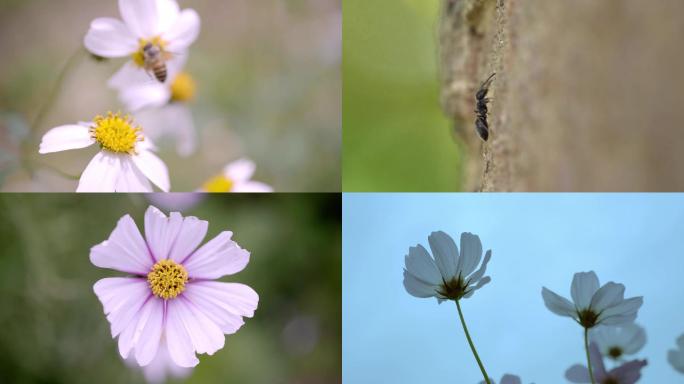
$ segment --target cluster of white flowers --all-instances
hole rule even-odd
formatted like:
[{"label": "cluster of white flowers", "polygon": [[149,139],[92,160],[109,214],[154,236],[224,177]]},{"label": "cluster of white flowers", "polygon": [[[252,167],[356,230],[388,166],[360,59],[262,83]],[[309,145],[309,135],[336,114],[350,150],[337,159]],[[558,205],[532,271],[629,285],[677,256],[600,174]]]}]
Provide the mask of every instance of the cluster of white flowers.
[{"label": "cluster of white flowers", "polygon": [[[108,112],[89,121],[55,127],[44,134],[38,151],[42,154],[82,148],[98,143],[101,150],[89,163],[80,177],[77,192],[153,192],[152,183],[165,193],[170,190],[169,172],[166,165],[155,154],[156,148],[153,142],[164,135],[176,140],[176,150],[180,156],[189,156],[195,152],[197,140],[192,116],[187,104],[195,97],[195,81],[184,69],[190,47],[200,35],[200,16],[192,9],[181,10],[176,0],[118,0],[121,20],[104,16],[93,20],[84,39],[85,47],[94,55],[105,58],[130,58],[107,84],[118,93],[119,99],[130,114]],[[250,182],[249,178],[254,171],[254,164],[250,160],[242,159],[225,169],[240,168],[235,175],[227,171],[206,183],[213,188],[202,188],[210,192],[272,192],[267,184]]]}]

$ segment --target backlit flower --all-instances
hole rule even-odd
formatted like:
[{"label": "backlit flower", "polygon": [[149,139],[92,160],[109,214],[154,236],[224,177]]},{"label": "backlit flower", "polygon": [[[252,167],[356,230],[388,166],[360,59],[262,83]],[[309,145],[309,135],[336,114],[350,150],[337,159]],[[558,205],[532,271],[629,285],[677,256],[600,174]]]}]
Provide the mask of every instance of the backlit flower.
[{"label": "backlit flower", "polygon": [[[499,384],[522,384],[522,383],[521,379],[517,376],[509,374],[505,374],[502,378]],[[490,383],[492,384],[496,384],[495,380],[490,379]],[[481,380],[480,384],[485,384],[485,382]]]},{"label": "backlit flower", "polygon": [[42,138],[38,152],[43,154],[87,147],[97,143],[101,149],[89,163],[80,178],[76,192],[149,192],[153,191],[150,181],[167,193],[170,187],[167,166],[151,151],[154,147],[144,136],[140,127],[136,125],[130,117],[109,112],[106,116],[96,116],[91,123],[81,122],[77,124],[59,126],[48,131]]},{"label": "backlit flower", "polygon": [[453,239],[446,232],[438,231],[433,233],[427,238],[432,252],[432,257],[421,244],[409,248],[409,252],[405,259],[404,279],[403,284],[408,293],[414,296],[423,298],[434,297],[440,302],[446,300],[457,300],[471,297],[475,291],[485,285],[492,279],[488,276],[483,277],[486,271],[486,267],[491,257],[491,250],[487,251],[479,269],[475,271],[482,258],[482,245],[478,236],[467,232],[461,234],[460,243],[460,252]]},{"label": "backlit flower", "polygon": [[668,351],[668,361],[673,367],[677,371],[684,374],[684,334],[677,339],[677,343],[678,349]]},{"label": "backlit flower", "polygon": [[[627,362],[609,371],[606,371],[601,354],[596,344],[592,342],[589,347],[591,363],[593,368],[594,377],[597,384],[634,384],[641,378],[641,369],[647,365],[647,360],[635,360]],[[574,383],[591,383],[589,372],[586,366],[578,364],[571,366],[566,372],[565,376],[568,380]]]},{"label": "backlit flower", "polygon": [[[107,17],[94,19],[84,39],[85,46],[93,54],[106,58],[129,57],[130,61],[125,64],[118,75],[137,72],[142,74],[146,72],[143,52],[143,48],[148,44],[152,44],[161,51],[161,56],[167,61],[167,65],[174,66],[173,62],[185,54],[190,45],[196,40],[200,29],[200,20],[198,15],[193,9],[185,9],[181,11],[178,4],[175,0],[119,0],[119,10],[123,21]],[[158,81],[150,75],[147,81]]]},{"label": "backlit flower", "polygon": [[555,314],[572,318],[585,328],[591,328],[599,324],[608,325],[618,325],[632,322],[636,319],[638,310],[643,302],[643,297],[624,298],[625,285],[609,282],[600,287],[598,278],[594,271],[575,273],[571,287],[571,294],[574,303],[543,287],[542,294],[546,307]]},{"label": "backlit flower", "polygon": [[200,191],[207,192],[273,192],[273,188],[264,183],[251,180],[256,168],[255,163],[249,159],[243,158],[230,163],[226,166],[221,174],[214,177],[204,183]]},{"label": "backlit flower", "polygon": [[139,231],[129,214],[121,218],[109,239],[91,248],[90,261],[98,267],[114,269],[129,274],[129,277],[104,278],[95,283],[94,291],[101,302],[111,326],[112,337],[118,337],[119,354],[125,359],[133,355],[140,366],[151,364],[159,353],[168,353],[173,363],[181,367],[192,367],[198,364],[196,353],[212,354],[224,346],[225,334],[235,333],[244,324],[243,317],[252,317],[258,303],[258,294],[245,284],[220,282],[212,280],[241,271],[249,262],[249,253],[231,240],[232,232],[224,231],[198,249],[207,232],[208,223],[195,217],[183,217],[175,211],[168,217],[151,205],[145,213],[145,238]]},{"label": "backlit flower", "polygon": [[612,359],[617,360],[627,355],[631,355],[636,353],[646,344],[646,334],[644,328],[636,324],[632,323],[619,326],[601,326],[594,328],[591,334],[591,338],[597,345],[600,351],[603,355]]}]

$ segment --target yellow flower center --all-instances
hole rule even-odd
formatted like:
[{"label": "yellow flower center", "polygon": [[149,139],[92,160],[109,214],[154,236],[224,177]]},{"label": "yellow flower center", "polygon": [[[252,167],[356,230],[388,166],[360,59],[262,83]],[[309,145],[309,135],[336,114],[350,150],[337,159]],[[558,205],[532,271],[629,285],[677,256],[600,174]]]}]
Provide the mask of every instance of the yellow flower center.
[{"label": "yellow flower center", "polygon": [[158,36],[149,40],[145,39],[139,39],[139,48],[136,52],[132,54],[132,60],[138,67],[143,68],[145,64],[144,53],[144,47],[149,43],[158,47],[159,47],[162,52],[165,52],[165,48],[168,43],[163,40]]},{"label": "yellow flower center", "polygon": [[104,149],[118,153],[122,153],[135,154],[135,143],[143,140],[142,131],[140,127],[134,126],[132,118],[128,115],[123,116],[119,113],[114,114],[109,111],[106,116],[96,116],[93,121],[95,126],[90,129],[91,135],[100,145]]},{"label": "yellow flower center", "polygon": [[181,265],[174,262],[173,260],[165,259],[156,263],[148,274],[147,279],[150,287],[154,295],[165,300],[176,297],[185,290],[185,285],[188,280],[188,274],[185,268]]},{"label": "yellow flower center", "polygon": [[196,86],[194,79],[186,72],[180,72],[175,78],[171,86],[171,101],[186,102],[191,100],[194,98]]},{"label": "yellow flower center", "polygon": [[203,189],[207,192],[219,193],[226,192],[231,192],[234,185],[233,181],[223,175],[219,175],[212,178],[205,183],[204,182]]}]

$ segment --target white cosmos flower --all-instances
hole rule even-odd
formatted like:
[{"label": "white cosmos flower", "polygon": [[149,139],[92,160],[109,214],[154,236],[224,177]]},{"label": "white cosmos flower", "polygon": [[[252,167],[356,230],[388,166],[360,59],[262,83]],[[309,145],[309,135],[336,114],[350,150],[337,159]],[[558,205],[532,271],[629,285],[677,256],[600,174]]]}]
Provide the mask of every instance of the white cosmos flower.
[{"label": "white cosmos flower", "polygon": [[[180,10],[178,3],[174,0],[119,0],[119,10],[123,21],[108,17],[98,18],[92,21],[90,28],[84,39],[84,44],[89,51],[96,55],[109,58],[130,57],[130,61],[126,63],[116,76],[128,77],[135,73],[144,74],[143,46],[150,43],[160,48],[164,57],[171,57],[166,64],[171,67],[178,65],[173,62],[180,59],[186,52],[188,48],[198,37],[200,28],[200,19],[197,13],[191,9]],[[153,79],[147,75],[148,81]]]},{"label": "white cosmos flower", "polygon": [[684,374],[684,334],[682,334],[677,340],[678,349],[668,351],[668,361],[673,367],[677,371]]},{"label": "white cosmos flower", "polygon": [[591,334],[591,338],[597,345],[601,353],[605,356],[615,360],[622,358],[625,355],[632,355],[638,352],[646,344],[646,333],[643,327],[633,323],[619,326],[600,326],[593,329]]},{"label": "white cosmos flower", "polygon": [[542,289],[542,297],[547,308],[557,315],[571,317],[586,329],[591,328],[599,324],[608,325],[618,325],[632,322],[636,319],[638,310],[643,302],[643,297],[624,298],[625,285],[609,282],[600,287],[598,278],[594,271],[589,272],[579,272],[574,275],[571,287],[571,294],[574,303],[544,287]]},{"label": "white cosmos flower", "polygon": [[250,180],[255,171],[256,167],[254,162],[246,158],[242,158],[229,164],[224,168],[223,173],[208,180],[199,191],[208,192],[273,192],[273,188],[265,183]]},{"label": "white cosmos flower", "polygon": [[149,192],[154,191],[149,181],[157,185],[163,192],[168,192],[170,187],[168,172],[166,165],[151,151],[154,147],[143,135],[140,127],[136,126],[130,117],[109,112],[106,116],[96,116],[91,123],[83,122],[76,124],[59,126],[48,131],[42,138],[38,152],[43,154],[87,147],[97,143],[101,149],[89,163],[80,178],[76,192]]},{"label": "white cosmos flower", "polygon": [[483,277],[486,271],[486,267],[491,257],[491,250],[487,251],[481,266],[475,271],[482,258],[482,245],[478,236],[471,233],[462,233],[460,239],[461,253],[453,240],[446,232],[439,231],[431,233],[428,239],[433,258],[421,244],[409,248],[409,252],[405,259],[404,279],[403,284],[408,293],[416,297],[424,298],[435,297],[440,303],[445,300],[457,300],[471,297],[476,290],[487,284],[492,279],[488,276]]}]

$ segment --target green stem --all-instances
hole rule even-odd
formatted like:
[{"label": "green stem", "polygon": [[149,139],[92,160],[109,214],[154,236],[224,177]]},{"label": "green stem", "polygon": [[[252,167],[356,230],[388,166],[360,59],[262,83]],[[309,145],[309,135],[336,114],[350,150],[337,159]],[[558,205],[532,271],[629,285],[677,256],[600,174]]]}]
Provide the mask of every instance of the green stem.
[{"label": "green stem", "polygon": [[481,371],[483,375],[486,384],[491,384],[489,377],[479,356],[470,335],[463,316],[459,301],[455,299],[461,323],[463,327],[466,337],[474,356]]},{"label": "green stem", "polygon": [[589,375],[590,375],[591,381],[592,384],[595,384],[595,381],[592,367],[591,362],[588,339],[588,328],[585,328],[584,333],[584,340],[587,359]]}]

